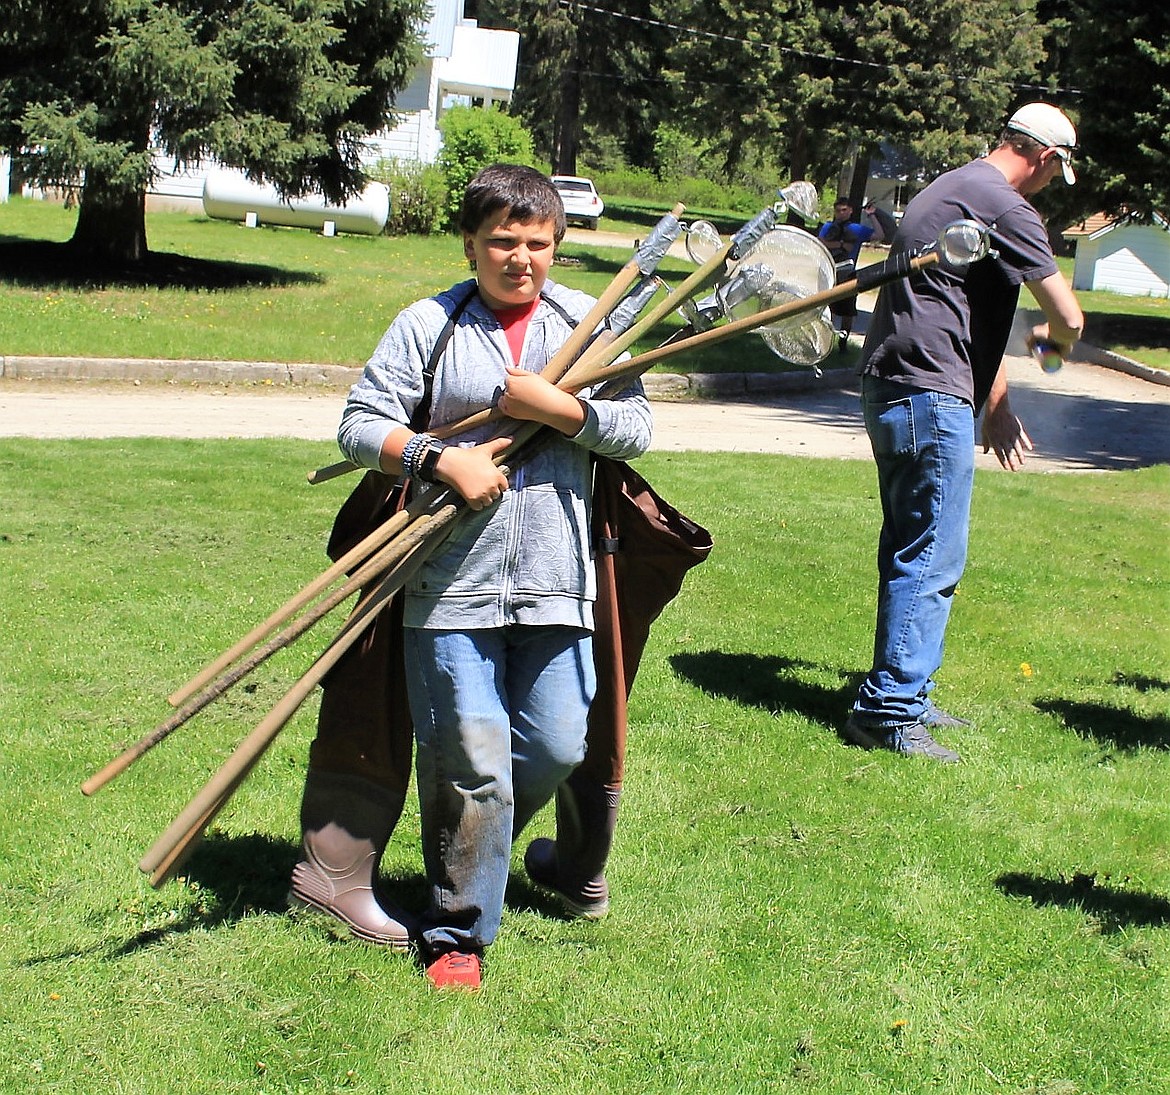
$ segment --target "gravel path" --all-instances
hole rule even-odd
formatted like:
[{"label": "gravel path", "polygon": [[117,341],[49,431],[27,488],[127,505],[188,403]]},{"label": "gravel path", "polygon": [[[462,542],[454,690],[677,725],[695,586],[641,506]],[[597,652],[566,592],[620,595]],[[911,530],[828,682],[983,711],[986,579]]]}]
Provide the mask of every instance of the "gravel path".
[{"label": "gravel path", "polygon": [[[0,436],[45,438],[157,436],[184,437],[251,437],[278,436],[328,441],[334,437],[345,390],[289,385],[140,383],[0,379]],[[1036,471],[1116,470],[1170,462],[1170,387],[1095,365],[1070,361],[1058,374],[1043,374],[1030,358],[1008,358],[1013,405],[1037,446],[1025,469]],[[655,449],[662,451],[692,450],[790,454],[868,460],[869,452],[853,383],[817,383],[810,379],[806,389],[747,400],[655,400]],[[980,454],[980,466],[997,466],[993,456]]]}]

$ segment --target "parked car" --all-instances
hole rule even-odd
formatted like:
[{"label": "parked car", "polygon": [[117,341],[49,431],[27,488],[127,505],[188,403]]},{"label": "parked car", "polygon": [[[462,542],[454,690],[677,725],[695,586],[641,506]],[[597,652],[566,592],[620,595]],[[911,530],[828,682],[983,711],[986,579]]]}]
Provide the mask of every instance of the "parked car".
[{"label": "parked car", "polygon": [[604,203],[591,180],[583,177],[553,175],[550,179],[561,196],[568,223],[582,223],[587,229],[595,230],[604,207]]}]

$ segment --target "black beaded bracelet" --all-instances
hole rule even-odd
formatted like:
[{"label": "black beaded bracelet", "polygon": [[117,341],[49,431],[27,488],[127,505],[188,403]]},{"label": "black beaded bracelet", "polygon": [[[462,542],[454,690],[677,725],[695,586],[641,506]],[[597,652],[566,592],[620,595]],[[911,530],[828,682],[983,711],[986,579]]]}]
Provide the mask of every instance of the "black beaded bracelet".
[{"label": "black beaded bracelet", "polygon": [[404,447],[401,459],[404,474],[409,477],[417,476],[422,458],[427,447],[436,440],[428,433],[419,433],[410,438]]}]

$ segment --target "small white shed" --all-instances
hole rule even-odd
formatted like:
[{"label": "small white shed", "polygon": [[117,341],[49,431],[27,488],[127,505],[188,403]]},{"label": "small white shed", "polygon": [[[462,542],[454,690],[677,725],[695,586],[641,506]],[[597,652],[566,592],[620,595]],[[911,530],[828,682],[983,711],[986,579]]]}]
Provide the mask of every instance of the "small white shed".
[{"label": "small white shed", "polygon": [[1129,216],[1123,215],[1094,227],[1094,223],[1105,218],[1092,218],[1083,225],[1064,234],[1076,240],[1073,288],[1080,290],[1102,290],[1128,295],[1170,298],[1170,222],[1155,212],[1152,222],[1141,223]]}]

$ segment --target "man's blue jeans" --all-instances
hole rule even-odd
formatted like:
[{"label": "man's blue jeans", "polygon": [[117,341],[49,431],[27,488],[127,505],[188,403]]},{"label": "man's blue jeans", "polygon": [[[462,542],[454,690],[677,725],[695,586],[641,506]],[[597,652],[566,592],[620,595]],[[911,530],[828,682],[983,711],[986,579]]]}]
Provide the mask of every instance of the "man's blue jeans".
[{"label": "man's blue jeans", "polygon": [[583,759],[588,709],[596,688],[591,635],[582,629],[556,626],[513,626],[466,632],[405,628],[405,664],[417,745],[416,761],[424,861],[431,890],[431,905],[423,926],[423,945],[432,955],[451,950],[480,951],[494,940],[500,926],[512,844],[537,811],[552,798],[557,787]]},{"label": "man's blue jeans", "polygon": [[953,598],[966,561],[975,457],[974,414],[971,405],[957,397],[867,376],[862,378],[862,407],[877,468],[883,520],[878,549],[878,598],[873,667],[860,688],[854,706],[854,719],[867,728],[887,729],[920,721],[929,709],[934,674],[942,663],[945,632]]}]

